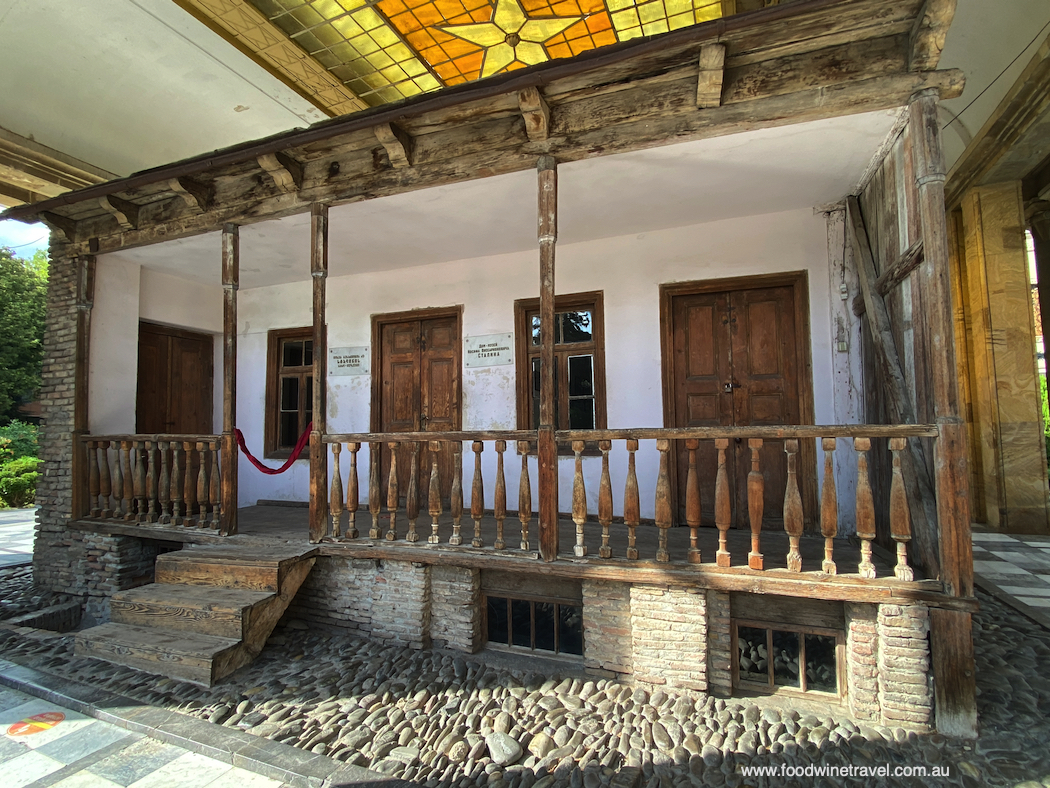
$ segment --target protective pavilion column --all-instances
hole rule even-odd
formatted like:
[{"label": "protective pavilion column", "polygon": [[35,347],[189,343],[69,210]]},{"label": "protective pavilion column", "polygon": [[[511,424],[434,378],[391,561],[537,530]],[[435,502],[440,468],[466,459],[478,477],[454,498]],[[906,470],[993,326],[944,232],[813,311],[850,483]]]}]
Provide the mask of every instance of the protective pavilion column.
[{"label": "protective pavilion column", "polygon": [[323,440],[326,429],[327,397],[327,337],[326,314],[326,281],[328,273],[328,206],[316,202],[311,209],[311,271],[313,287],[313,375],[312,428],[309,439],[310,451],[310,479],[309,538],[311,543],[320,542],[327,532],[328,500],[328,452]]},{"label": "protective pavilion column", "polygon": [[553,157],[543,155],[538,162],[538,236],[540,251],[540,400],[538,432],[538,459],[540,552],[543,562],[556,561],[558,550],[558,452],[554,433],[556,428],[554,394],[555,250],[557,234],[557,166]]},{"label": "protective pavilion column", "polygon": [[238,474],[238,447],[235,435],[236,420],[237,316],[237,292],[239,285],[239,227],[229,223],[224,225],[222,233],[222,280],[224,296],[223,353],[223,420],[221,450],[221,514],[220,531],[222,535],[229,536],[237,533]]}]

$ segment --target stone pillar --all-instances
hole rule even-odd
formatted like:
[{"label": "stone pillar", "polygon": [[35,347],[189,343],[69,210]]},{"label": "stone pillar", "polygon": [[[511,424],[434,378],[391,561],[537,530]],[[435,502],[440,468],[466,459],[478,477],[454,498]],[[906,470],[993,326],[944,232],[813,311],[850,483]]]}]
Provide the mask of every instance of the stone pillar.
[{"label": "stone pillar", "polygon": [[631,591],[632,658],[635,681],[647,684],[663,686],[667,689],[682,692],[707,692],[707,666],[706,598],[704,588],[633,585]]},{"label": "stone pillar", "polygon": [[974,476],[981,487],[984,511],[973,513],[997,530],[1019,533],[1050,533],[1047,470],[1035,350],[1034,315],[1024,233],[1025,224],[1020,182],[1011,182],[974,188],[963,197],[962,208],[965,253],[961,268],[967,293],[965,318],[971,329],[973,404],[970,420],[971,459],[977,466]]},{"label": "stone pillar", "polygon": [[851,715],[858,720],[879,721],[881,716],[878,688],[878,653],[877,610],[875,604],[845,603],[845,611],[847,631],[846,654],[847,696]]},{"label": "stone pillar", "polygon": [[708,687],[712,693],[728,697],[732,694],[731,611],[730,593],[708,589],[706,593],[708,645]]},{"label": "stone pillar", "polygon": [[930,626],[928,609],[922,605],[901,605],[881,604],[878,609],[877,625],[879,642],[877,658],[879,703],[884,724],[892,727],[901,726],[928,729],[932,718],[933,708],[933,693],[931,685],[929,644],[927,638]]},{"label": "stone pillar", "polygon": [[482,643],[480,604],[481,594],[480,570],[464,567],[435,565],[430,568],[430,637],[435,646],[441,645],[468,653],[474,653]]},{"label": "stone pillar", "polygon": [[612,581],[584,580],[582,584],[584,642],[584,658],[588,673],[608,678],[632,672],[631,584]]}]

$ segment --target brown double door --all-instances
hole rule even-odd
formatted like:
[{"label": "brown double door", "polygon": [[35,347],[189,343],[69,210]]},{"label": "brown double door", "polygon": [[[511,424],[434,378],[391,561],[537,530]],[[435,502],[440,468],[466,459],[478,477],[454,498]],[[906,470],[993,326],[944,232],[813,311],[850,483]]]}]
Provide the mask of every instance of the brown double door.
[{"label": "brown double door", "polygon": [[[800,424],[799,343],[808,342],[798,324],[795,289],[799,284],[712,291],[672,295],[670,301],[670,332],[672,356],[670,366],[671,426],[702,427]],[[763,521],[766,527],[782,527],[786,472],[783,440],[766,440],[760,451],[760,465],[765,481]],[[746,440],[732,440],[727,453],[727,469],[733,497],[734,526],[748,527],[746,480],[752,462]],[[715,475],[718,455],[712,440],[701,441],[698,458],[703,524],[713,525]],[[688,455],[683,441],[677,441],[678,523],[685,523],[684,509]]]},{"label": "brown double door", "polygon": [[[460,322],[457,314],[403,320],[377,318],[376,331],[379,341],[378,430],[382,432],[442,432],[460,429],[460,365],[461,359]],[[425,445],[420,445],[418,458],[419,474],[418,479],[421,511],[426,511],[431,469],[430,455]],[[400,497],[405,497],[408,487],[412,449],[410,444],[399,449],[397,460]],[[450,451],[443,451],[438,455],[442,497],[447,499],[451,486],[453,461]],[[382,453],[382,488],[385,501],[391,451],[385,446]]]},{"label": "brown double door", "polygon": [[212,336],[140,322],[136,416],[136,434],[209,434],[213,432],[213,371],[214,345]]}]

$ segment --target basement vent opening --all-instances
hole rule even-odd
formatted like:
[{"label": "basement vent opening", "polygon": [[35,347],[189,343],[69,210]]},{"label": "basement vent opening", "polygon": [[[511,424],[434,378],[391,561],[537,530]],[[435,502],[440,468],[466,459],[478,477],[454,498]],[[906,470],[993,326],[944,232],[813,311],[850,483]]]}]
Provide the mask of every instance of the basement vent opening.
[{"label": "basement vent opening", "polygon": [[787,626],[783,624],[751,621],[734,621],[734,683],[738,688],[761,691],[831,695],[840,698],[845,684],[840,674],[844,663],[844,636],[838,631]]},{"label": "basement vent opening", "polygon": [[485,629],[487,636],[487,645],[506,648],[550,653],[554,654],[583,656],[583,646],[582,605],[541,599],[525,599],[486,595],[484,599]]}]

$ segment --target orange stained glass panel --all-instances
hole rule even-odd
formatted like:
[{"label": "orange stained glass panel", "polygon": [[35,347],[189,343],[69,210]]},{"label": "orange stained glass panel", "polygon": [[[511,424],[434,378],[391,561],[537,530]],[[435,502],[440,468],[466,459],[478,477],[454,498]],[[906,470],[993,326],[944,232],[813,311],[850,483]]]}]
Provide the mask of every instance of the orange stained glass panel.
[{"label": "orange stained glass panel", "polygon": [[392,25],[408,43],[433,69],[443,81],[450,85],[479,78],[484,55],[483,48],[437,29],[441,26],[467,24],[490,21],[494,6],[487,0],[379,0],[377,7],[389,18]]}]

